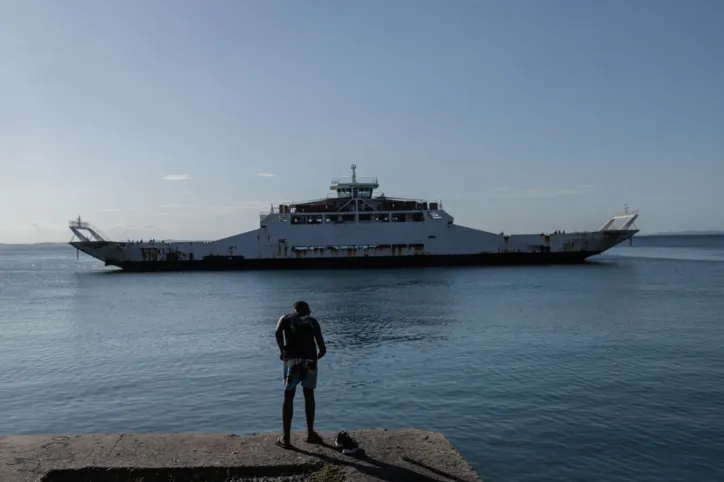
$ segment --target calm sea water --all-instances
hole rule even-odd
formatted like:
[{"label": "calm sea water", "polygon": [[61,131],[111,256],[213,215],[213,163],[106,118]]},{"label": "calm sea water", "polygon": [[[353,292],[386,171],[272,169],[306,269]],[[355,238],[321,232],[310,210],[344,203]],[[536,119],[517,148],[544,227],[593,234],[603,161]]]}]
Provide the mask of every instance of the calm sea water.
[{"label": "calm sea water", "polygon": [[[379,271],[152,274],[117,274],[68,247],[0,247],[0,434],[142,432],[231,432],[242,434],[280,430],[281,378],[273,332],[277,318],[297,299],[306,299],[322,323],[330,350],[321,365],[317,417],[319,430],[414,427],[444,432],[486,481],[559,480],[724,480],[724,237],[641,237],[584,267],[472,268]],[[305,427],[300,396],[294,429]]]}]

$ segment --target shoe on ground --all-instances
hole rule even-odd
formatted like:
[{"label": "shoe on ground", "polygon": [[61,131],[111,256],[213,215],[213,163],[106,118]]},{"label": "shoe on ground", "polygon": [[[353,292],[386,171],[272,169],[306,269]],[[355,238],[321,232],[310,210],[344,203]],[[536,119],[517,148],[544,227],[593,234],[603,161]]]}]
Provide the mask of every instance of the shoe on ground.
[{"label": "shoe on ground", "polygon": [[342,453],[346,455],[350,455],[355,453],[359,450],[359,446],[358,442],[353,439],[346,431],[342,431],[338,433],[338,434],[334,442],[335,448],[341,449]]}]

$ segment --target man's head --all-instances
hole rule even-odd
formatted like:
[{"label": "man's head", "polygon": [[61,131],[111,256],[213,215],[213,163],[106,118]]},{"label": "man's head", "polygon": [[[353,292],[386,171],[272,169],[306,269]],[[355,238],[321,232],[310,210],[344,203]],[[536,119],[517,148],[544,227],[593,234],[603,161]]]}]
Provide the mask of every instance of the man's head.
[{"label": "man's head", "polygon": [[312,312],[311,311],[308,304],[304,301],[296,301],[293,306],[293,310],[298,314],[303,316],[308,315]]}]

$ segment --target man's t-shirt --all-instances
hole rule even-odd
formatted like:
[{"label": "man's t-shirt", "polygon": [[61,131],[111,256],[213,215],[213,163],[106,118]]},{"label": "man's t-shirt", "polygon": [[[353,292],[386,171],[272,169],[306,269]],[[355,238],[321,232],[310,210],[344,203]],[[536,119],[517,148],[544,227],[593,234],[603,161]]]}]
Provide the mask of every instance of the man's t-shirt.
[{"label": "man's t-shirt", "polygon": [[302,316],[296,313],[290,313],[282,317],[280,322],[283,329],[285,346],[285,359],[300,359],[317,360],[317,348],[315,340],[315,335],[320,332],[320,327],[318,321],[313,317],[308,315]]}]

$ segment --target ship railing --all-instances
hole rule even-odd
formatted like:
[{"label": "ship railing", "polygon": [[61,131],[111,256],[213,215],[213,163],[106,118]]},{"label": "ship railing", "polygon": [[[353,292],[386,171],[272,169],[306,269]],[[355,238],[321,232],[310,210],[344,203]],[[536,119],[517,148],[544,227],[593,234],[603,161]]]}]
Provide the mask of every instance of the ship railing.
[{"label": "ship railing", "polygon": [[382,195],[380,196],[374,197],[370,200],[375,201],[379,200],[382,201],[389,201],[412,202],[432,204],[437,203],[439,208],[442,209],[443,203],[442,199],[422,198],[423,197],[415,198],[409,198],[393,196],[386,196]]},{"label": "ship railing", "polygon": [[269,217],[269,216],[281,214],[278,210],[273,210],[269,211],[263,211],[259,213],[260,222],[261,221],[263,221]]},{"label": "ship railing", "polygon": [[639,216],[639,210],[629,210],[627,209],[623,212],[613,216],[598,230],[601,231],[613,230],[617,231],[638,230],[635,224],[635,222]]},{"label": "ship railing", "polygon": [[281,213],[280,208],[280,204],[271,204],[269,209],[267,210],[260,211],[259,214],[261,217],[265,217],[271,214],[277,214]]},{"label": "ship railing", "polygon": [[81,221],[80,219],[69,221],[69,227],[75,236],[77,236],[80,240],[85,242],[94,241],[104,242],[109,240],[110,238],[98,228],[90,223]]},{"label": "ship railing", "polygon": [[83,229],[87,229],[91,228],[91,227],[90,223],[75,220],[71,220],[70,222],[69,220],[69,226],[70,228]]},{"label": "ship railing", "polygon": [[[435,200],[423,198],[406,198],[390,196],[392,197],[383,196],[385,197],[379,197],[365,198],[363,197],[357,198],[365,202],[390,201],[411,202],[433,204],[438,204],[438,210],[443,210],[443,201],[439,199]],[[319,198],[308,200],[283,202],[279,204],[273,204],[270,211],[261,211],[268,213],[279,213],[279,206],[282,205],[292,207],[302,205],[321,203],[327,201],[338,201],[340,198],[332,193],[324,198]]]},{"label": "ship railing", "polygon": [[350,184],[371,184],[378,185],[378,177],[357,177],[354,179],[351,177],[338,177],[340,178],[335,178],[331,180],[331,185]]},{"label": "ship railing", "polygon": [[279,205],[291,206],[321,203],[326,201],[330,201],[338,199],[337,196],[330,194],[323,198],[318,198],[306,200],[302,200],[283,202],[279,204],[273,204],[271,208],[271,212],[279,212]]},{"label": "ship railing", "polygon": [[[260,220],[264,220],[271,215],[278,214],[305,215],[325,215],[348,214],[353,214],[357,213],[362,214],[368,214],[377,213],[381,214],[386,213],[392,213],[407,214],[424,212],[428,213],[428,216],[434,219],[439,219],[440,215],[439,212],[444,211],[444,208],[440,202],[437,209],[429,209],[425,210],[415,209],[402,209],[402,208],[382,210],[369,210],[359,209],[355,210],[325,211],[317,211],[301,212],[293,210],[288,213],[282,213],[277,209],[258,212]],[[289,205],[293,207],[295,205]]]},{"label": "ship railing", "polygon": [[616,218],[620,218],[621,219],[639,215],[639,209],[627,209],[616,214],[612,217]]}]

